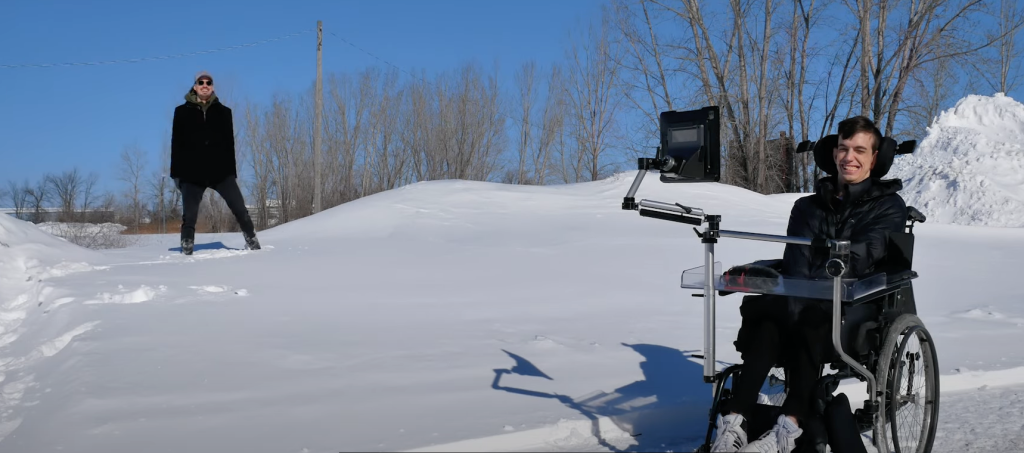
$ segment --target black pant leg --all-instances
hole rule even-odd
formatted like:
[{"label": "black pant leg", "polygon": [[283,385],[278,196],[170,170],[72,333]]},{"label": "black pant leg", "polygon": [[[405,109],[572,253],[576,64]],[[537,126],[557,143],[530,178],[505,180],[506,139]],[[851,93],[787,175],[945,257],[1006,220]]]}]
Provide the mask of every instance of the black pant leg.
[{"label": "black pant leg", "polygon": [[725,408],[730,412],[738,413],[749,419],[751,408],[756,404],[759,393],[770,371],[778,362],[781,352],[781,332],[776,322],[770,318],[764,317],[752,323],[749,339],[749,345],[741,355],[743,363],[741,371],[734,379],[732,390],[732,396]]},{"label": "black pant leg", "polygon": [[217,184],[214,188],[222,197],[233,214],[241,229],[246,236],[250,237],[255,235],[254,226],[249,213],[245,205],[244,198],[237,183],[236,178],[230,177]]},{"label": "black pant leg", "polygon": [[181,232],[181,239],[189,239],[194,240],[195,235],[195,231],[200,205],[206,188],[186,182],[182,181],[179,188],[182,194],[182,208],[183,210]]},{"label": "black pant leg", "polygon": [[791,342],[787,347],[786,360],[788,365],[787,370],[788,393],[782,408],[782,412],[802,422],[813,416],[815,412],[812,406],[812,400],[817,382],[820,377],[822,362],[822,352],[827,341],[830,345],[831,317],[820,305],[812,304],[806,306],[799,312]]},{"label": "black pant leg", "polygon": [[828,443],[834,453],[866,453],[866,449],[861,438],[856,420],[853,415],[848,397],[841,393],[834,397],[830,405],[825,408],[825,417],[828,434]]}]

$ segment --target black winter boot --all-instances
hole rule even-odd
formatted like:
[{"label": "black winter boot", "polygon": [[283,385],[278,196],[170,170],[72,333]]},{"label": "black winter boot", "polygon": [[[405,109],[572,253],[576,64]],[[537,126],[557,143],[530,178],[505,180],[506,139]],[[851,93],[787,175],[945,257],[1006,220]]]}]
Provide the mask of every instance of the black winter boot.
[{"label": "black winter boot", "polygon": [[246,249],[253,250],[260,250],[261,248],[258,240],[254,233],[252,236],[246,235],[248,234],[243,234],[246,244]]},{"label": "black winter boot", "polygon": [[187,255],[193,255],[193,248],[194,244],[193,240],[188,238],[184,238],[181,241],[182,254]]}]

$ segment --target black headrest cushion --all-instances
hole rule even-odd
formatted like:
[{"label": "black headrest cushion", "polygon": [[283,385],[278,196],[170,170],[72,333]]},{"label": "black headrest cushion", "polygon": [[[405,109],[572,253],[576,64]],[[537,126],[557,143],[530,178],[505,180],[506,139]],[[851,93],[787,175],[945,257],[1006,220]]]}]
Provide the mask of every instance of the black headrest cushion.
[{"label": "black headrest cushion", "polygon": [[[815,143],[813,151],[816,164],[822,171],[829,175],[835,175],[838,173],[833,154],[834,149],[838,147],[838,134],[833,134],[822,138]],[[878,151],[875,165],[871,173],[871,177],[880,179],[886,175],[891,167],[894,159],[897,147],[897,142],[893,139],[888,137],[884,137]]]},{"label": "black headrest cushion", "polygon": [[813,151],[815,162],[818,168],[827,174],[833,176],[837,175],[837,167],[834,160],[833,152],[838,143],[838,134],[831,134],[820,139],[815,143]]}]

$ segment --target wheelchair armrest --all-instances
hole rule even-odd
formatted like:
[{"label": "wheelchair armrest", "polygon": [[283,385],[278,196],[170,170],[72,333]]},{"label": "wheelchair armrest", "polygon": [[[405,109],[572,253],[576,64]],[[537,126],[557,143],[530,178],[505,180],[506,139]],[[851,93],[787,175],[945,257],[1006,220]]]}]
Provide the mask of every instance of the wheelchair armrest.
[{"label": "wheelchair armrest", "polygon": [[885,275],[885,287],[871,294],[858,298],[857,300],[843,302],[847,306],[856,306],[876,299],[892,291],[913,279],[918,278],[918,273],[913,270],[902,268],[890,269],[880,269],[868,275],[861,277],[861,280],[863,280],[881,275]]},{"label": "wheelchair armrest", "polygon": [[894,272],[887,273],[887,285],[891,285],[905,281],[913,279],[918,277],[917,272],[912,270],[907,269]]},{"label": "wheelchair armrest", "polygon": [[914,207],[908,207],[908,217],[907,221],[912,221],[922,223],[926,223],[926,216],[919,210]]}]

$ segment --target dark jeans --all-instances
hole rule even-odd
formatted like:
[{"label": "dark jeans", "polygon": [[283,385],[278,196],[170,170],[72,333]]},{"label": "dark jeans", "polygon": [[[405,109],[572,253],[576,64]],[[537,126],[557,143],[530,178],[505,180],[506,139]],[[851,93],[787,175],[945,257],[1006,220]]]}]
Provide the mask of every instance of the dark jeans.
[{"label": "dark jeans", "polygon": [[796,418],[801,424],[813,415],[811,401],[819,376],[826,345],[831,346],[831,316],[821,304],[811,303],[795,306],[788,298],[767,298],[754,301],[764,302],[752,308],[744,316],[741,352],[743,363],[740,375],[735,377],[732,389],[733,395],[725,409],[748,417],[750,409],[756,404],[758,394],[771,368],[777,364],[783,364],[786,371],[786,379],[789,389],[782,407],[782,413]]},{"label": "dark jeans", "polygon": [[[229,177],[212,187],[224,200],[236,219],[243,233],[248,237],[255,236],[254,226],[244,202],[243,196],[235,178]],[[194,239],[196,222],[198,218],[199,209],[206,187],[181,181],[178,186],[182,194],[183,210],[183,220],[181,230],[181,239]]]}]

